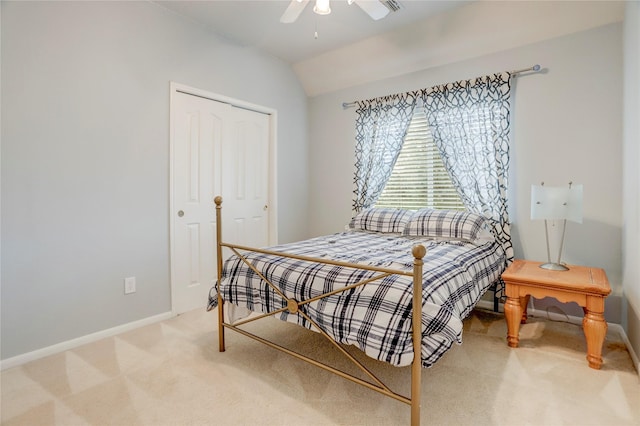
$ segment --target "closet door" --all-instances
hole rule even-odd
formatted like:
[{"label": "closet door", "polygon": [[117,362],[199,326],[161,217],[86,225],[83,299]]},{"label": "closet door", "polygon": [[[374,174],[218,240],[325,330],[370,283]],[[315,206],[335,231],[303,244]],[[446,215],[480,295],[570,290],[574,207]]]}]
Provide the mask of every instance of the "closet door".
[{"label": "closet door", "polygon": [[235,242],[251,246],[265,246],[269,244],[270,118],[268,114],[235,107],[230,104],[177,91],[172,96],[172,133],[171,232],[171,265],[172,309],[177,314],[206,306],[209,290],[214,286],[217,275],[215,255],[216,239],[215,207],[214,198],[218,195],[223,196],[223,239],[228,242]]},{"label": "closet door", "polygon": [[225,241],[253,247],[266,247],[269,241],[268,223],[269,215],[268,195],[269,145],[269,116],[237,107],[231,107],[228,123],[230,127],[229,139],[222,144],[222,163],[223,233]]}]

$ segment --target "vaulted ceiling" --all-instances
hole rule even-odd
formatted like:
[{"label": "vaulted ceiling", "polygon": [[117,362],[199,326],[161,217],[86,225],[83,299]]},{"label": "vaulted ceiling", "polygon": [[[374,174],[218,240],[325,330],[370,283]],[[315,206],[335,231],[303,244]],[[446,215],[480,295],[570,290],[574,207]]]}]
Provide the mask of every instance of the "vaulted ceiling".
[{"label": "vaulted ceiling", "polygon": [[[166,1],[160,0],[156,3],[201,23],[220,35],[243,45],[260,48],[292,64],[306,60],[321,54],[366,38],[400,28],[413,23],[425,20],[441,12],[468,4],[471,1],[439,0],[426,1],[404,0],[395,1],[401,8],[396,12],[389,12],[385,18],[375,21],[355,4],[348,5],[347,0],[331,0],[331,14],[322,16],[313,13],[313,0],[308,4],[295,22],[286,24],[280,22],[280,18],[288,7],[290,0],[247,1],[243,0],[226,1],[222,0],[198,1]],[[363,0],[371,2],[378,2],[378,0]]]},{"label": "vaulted ceiling", "polygon": [[314,96],[368,82],[374,81],[512,48],[622,20],[624,15],[624,1],[549,1],[545,0],[513,1],[478,0],[470,1],[442,0],[396,0],[401,9],[375,21],[355,4],[349,5],[347,0],[331,0],[331,14],[322,16],[313,13],[313,0],[306,7],[294,23],[286,24],[280,22],[280,18],[289,5],[290,0],[234,1],[216,0],[194,1],[170,0],[155,0],[156,4],[188,18],[236,44],[262,50],[290,63],[308,95]]}]

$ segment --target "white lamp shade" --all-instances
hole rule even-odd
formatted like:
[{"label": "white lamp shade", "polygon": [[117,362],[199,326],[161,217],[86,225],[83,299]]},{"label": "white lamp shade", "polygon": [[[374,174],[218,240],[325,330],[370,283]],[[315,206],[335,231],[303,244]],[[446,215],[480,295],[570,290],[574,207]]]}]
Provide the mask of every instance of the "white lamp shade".
[{"label": "white lamp shade", "polygon": [[536,220],[561,220],[565,219],[582,224],[583,185],[572,185],[569,187],[551,187],[540,185],[532,185],[531,192],[531,219]]}]

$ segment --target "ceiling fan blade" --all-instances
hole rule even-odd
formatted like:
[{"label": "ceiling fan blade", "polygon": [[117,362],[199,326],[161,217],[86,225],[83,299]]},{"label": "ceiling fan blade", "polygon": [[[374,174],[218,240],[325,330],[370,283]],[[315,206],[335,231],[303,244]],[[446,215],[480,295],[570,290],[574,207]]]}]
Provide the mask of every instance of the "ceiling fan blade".
[{"label": "ceiling fan blade", "polygon": [[306,6],[309,0],[292,0],[280,19],[280,23],[291,23],[295,22]]},{"label": "ceiling fan blade", "polygon": [[355,5],[356,4],[369,15],[372,19],[377,20],[384,18],[389,12],[388,8],[378,0],[354,0]]}]

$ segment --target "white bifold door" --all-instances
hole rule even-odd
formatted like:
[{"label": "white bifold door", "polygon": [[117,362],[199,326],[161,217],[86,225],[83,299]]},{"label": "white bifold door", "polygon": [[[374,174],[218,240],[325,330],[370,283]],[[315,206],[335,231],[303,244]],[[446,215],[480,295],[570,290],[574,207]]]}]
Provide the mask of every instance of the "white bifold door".
[{"label": "white bifold door", "polygon": [[177,314],[206,306],[208,294],[217,277],[216,264],[216,227],[214,198],[219,195],[223,198],[222,211],[223,241],[264,248],[270,241],[269,199],[270,167],[270,115],[176,90],[172,97],[171,118],[172,122],[171,245],[172,310]]}]

